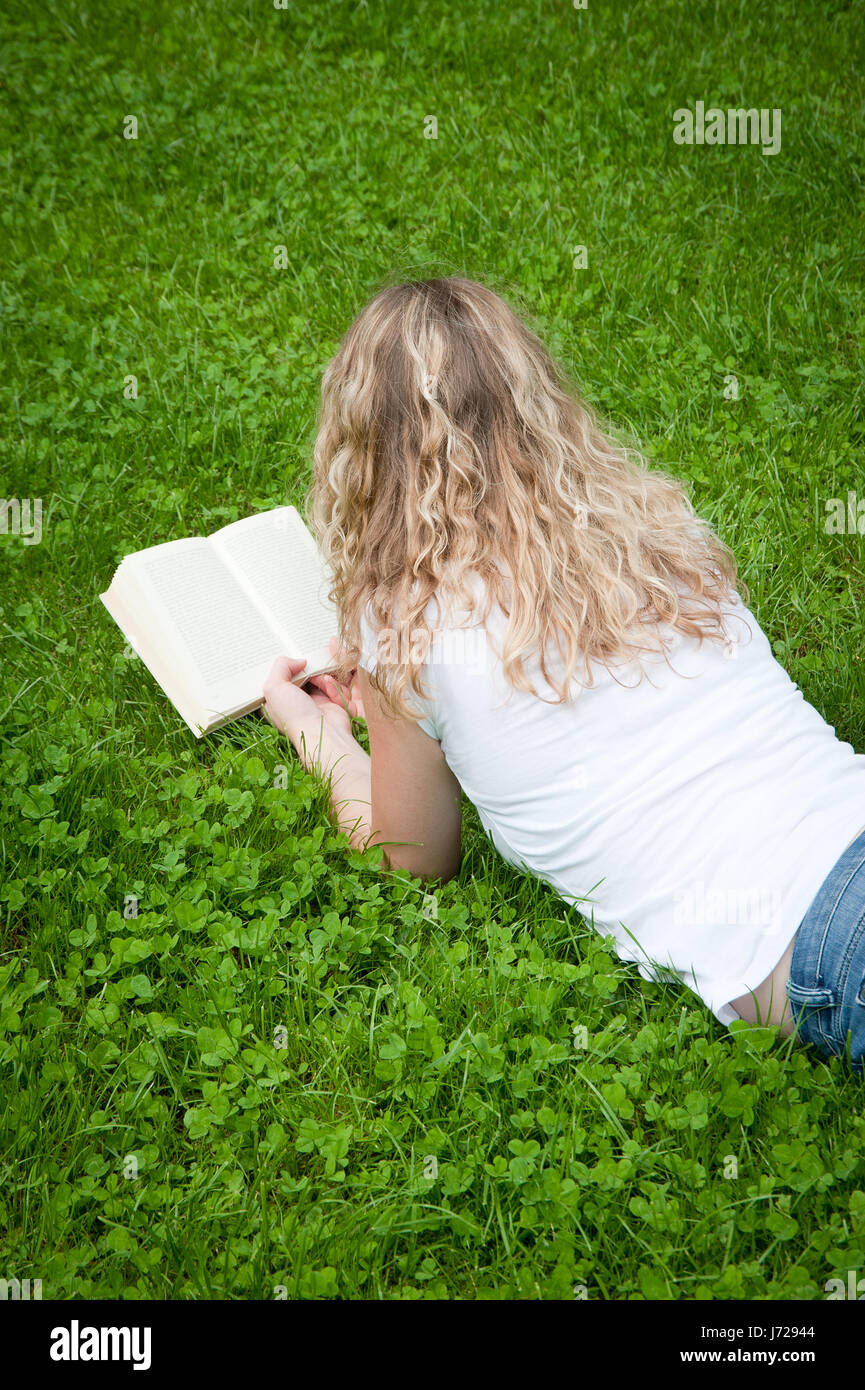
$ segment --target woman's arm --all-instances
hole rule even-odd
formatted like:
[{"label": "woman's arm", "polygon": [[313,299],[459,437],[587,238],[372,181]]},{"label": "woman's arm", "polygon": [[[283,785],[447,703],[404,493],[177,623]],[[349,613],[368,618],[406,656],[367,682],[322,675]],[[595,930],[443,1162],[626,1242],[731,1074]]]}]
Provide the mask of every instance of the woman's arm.
[{"label": "woman's arm", "polygon": [[[304,662],[283,657],[276,662],[265,685],[264,715],[288,736],[305,766],[329,779],[333,812],[338,826],[357,848],[380,844],[388,867],[405,868],[415,877],[446,880],[457,874],[460,860],[461,796],[459,784],[446,764],[440,745],[409,719],[395,719],[385,709],[363,670],[358,670],[348,701],[338,697],[339,687],[328,677],[309,695],[290,679],[301,671]],[[371,755],[367,755],[351,733],[351,715],[363,712],[368,724]]]},{"label": "woman's arm", "polygon": [[389,845],[385,855],[392,866],[404,868],[416,877],[447,880],[458,874],[461,854],[461,786],[447,764],[439,743],[422,730],[415,721],[390,715],[362,668],[356,674],[368,725],[371,754],[371,801],[376,842]]}]

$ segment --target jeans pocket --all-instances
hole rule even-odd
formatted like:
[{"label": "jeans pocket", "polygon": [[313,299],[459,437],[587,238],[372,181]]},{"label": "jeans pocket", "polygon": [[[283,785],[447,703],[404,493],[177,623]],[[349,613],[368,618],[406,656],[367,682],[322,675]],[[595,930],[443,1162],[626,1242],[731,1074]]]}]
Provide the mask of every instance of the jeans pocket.
[{"label": "jeans pocket", "polygon": [[788,983],[788,994],[792,1003],[797,1003],[803,1006],[820,1008],[835,1005],[834,991],[826,987],[811,987],[797,985],[791,979]]},{"label": "jeans pocket", "polygon": [[814,986],[800,986],[789,980],[787,990],[793,1016],[801,1036],[808,1040],[838,1045],[839,1040],[831,1026],[831,1020],[837,1016],[835,993],[831,988]]}]

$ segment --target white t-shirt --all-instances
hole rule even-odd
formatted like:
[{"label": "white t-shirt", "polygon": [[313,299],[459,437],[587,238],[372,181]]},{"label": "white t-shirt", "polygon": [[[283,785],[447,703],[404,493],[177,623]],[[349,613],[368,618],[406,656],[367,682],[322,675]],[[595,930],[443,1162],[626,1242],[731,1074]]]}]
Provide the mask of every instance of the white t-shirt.
[{"label": "white t-shirt", "polygon": [[[815,893],[842,852],[865,824],[865,757],[840,740],[775,659],[758,622],[738,597],[724,607],[729,643],[692,639],[664,628],[673,641],[667,665],[662,654],[644,657],[645,679],[634,666],[618,666],[614,675],[593,663],[594,684],[568,705],[551,704],[507,686],[498,655],[507,620],[494,608],[485,628],[460,625],[454,617],[440,625],[435,598],[428,612],[436,637],[422,671],[428,699],[407,696],[425,715],[420,727],[440,742],[444,756],[502,856],[550,883],[600,931],[615,938],[619,958],[637,963],[643,979],[680,978],[726,1025],[739,1016],[729,1001],[760,985],[782,957]],[[374,670],[379,651],[373,631],[364,620],[361,666]],[[541,695],[555,699],[535,656],[526,659],[526,671]]]}]

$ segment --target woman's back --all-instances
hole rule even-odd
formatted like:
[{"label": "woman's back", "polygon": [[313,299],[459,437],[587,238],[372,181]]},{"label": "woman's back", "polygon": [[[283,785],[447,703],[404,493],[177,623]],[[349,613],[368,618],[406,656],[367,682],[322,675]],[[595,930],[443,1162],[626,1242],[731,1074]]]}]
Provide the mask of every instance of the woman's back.
[{"label": "woman's back", "polygon": [[[506,685],[497,651],[506,622],[500,610],[492,609],[486,628],[438,624],[434,599],[428,615],[435,639],[424,667],[425,731],[439,740],[449,765],[502,855],[550,882],[604,932],[614,934],[621,958],[637,961],[646,979],[654,975],[649,962],[673,970],[727,1024],[737,1015],[727,1002],[760,984],[780,958],[829,869],[865,820],[865,758],[840,741],[779,665],[751,611],[735,596],[723,609],[730,641],[697,640],[665,627],[670,653],[644,656],[644,679],[636,667],[592,668],[594,683],[569,704],[550,703]],[[365,620],[362,665],[372,670],[378,649]],[[525,668],[540,695],[556,699],[531,657]]]}]

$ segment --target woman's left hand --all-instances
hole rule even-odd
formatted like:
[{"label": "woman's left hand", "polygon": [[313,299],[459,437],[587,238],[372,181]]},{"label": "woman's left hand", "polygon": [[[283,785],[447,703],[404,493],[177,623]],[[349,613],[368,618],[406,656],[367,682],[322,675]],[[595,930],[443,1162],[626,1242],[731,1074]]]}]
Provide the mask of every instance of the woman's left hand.
[{"label": "woman's left hand", "polygon": [[345,651],[340,646],[337,637],[332,637],[329,644],[331,652],[339,666],[340,674],[346,675],[346,679],[342,682],[336,679],[332,674],[324,673],[311,679],[310,683],[316,685],[328,695],[331,700],[347,708],[351,716],[366,719],[360,687],[357,681],[357,668],[351,669],[346,673],[347,664]]}]

